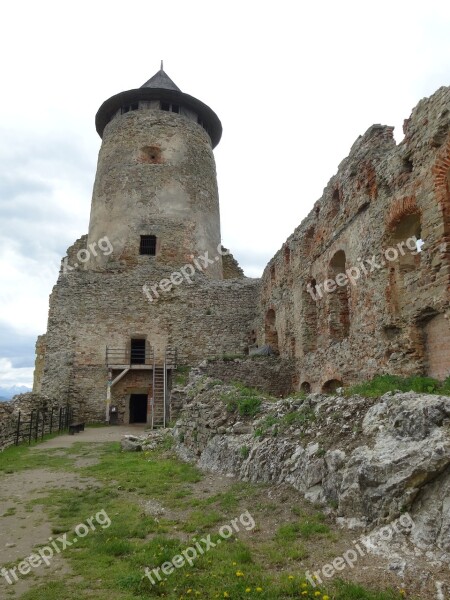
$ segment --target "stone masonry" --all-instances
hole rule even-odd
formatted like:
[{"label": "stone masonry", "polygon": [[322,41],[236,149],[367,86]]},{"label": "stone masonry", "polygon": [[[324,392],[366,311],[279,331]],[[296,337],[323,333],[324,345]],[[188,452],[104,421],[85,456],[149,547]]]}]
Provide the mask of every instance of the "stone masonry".
[{"label": "stone masonry", "polygon": [[[108,381],[123,375],[111,389],[110,404],[117,407],[119,423],[133,420],[131,405],[133,394],[148,396],[147,419],[150,412],[150,400],[154,395],[151,368],[113,369],[106,359],[106,348],[120,348],[129,358],[135,338],[162,356],[166,348],[177,349],[178,364],[192,365],[212,356],[249,354],[256,346],[269,345],[280,355],[280,363],[292,365],[275,387],[282,390],[327,391],[382,373],[427,374],[442,380],[450,374],[449,286],[450,282],[450,88],[443,88],[420,102],[404,125],[405,139],[396,145],[391,127],[374,125],[358,138],[312,210],[267,265],[261,280],[245,278],[237,262],[221,247],[217,183],[212,149],[220,140],[221,126],[217,116],[201,102],[181,92],[162,70],[142,87],[114,96],[103,104],[97,116],[97,128],[103,139],[93,196],[89,232],[70,248],[51,296],[47,333],[38,340],[34,390],[73,403],[87,421],[104,420]],[[212,262],[201,270],[198,258],[207,251]],[[195,274],[174,281],[187,265]],[[151,238],[152,249],[142,251],[142,238]],[[169,369],[167,379],[169,388],[174,373]]]},{"label": "stone masonry", "polygon": [[[375,124],[356,141],[310,213],[283,245],[266,267],[262,279],[256,332],[259,344],[268,343],[277,348],[281,356],[296,360],[297,386],[306,391],[326,391],[383,373],[406,375],[425,374],[442,380],[450,374],[449,276],[450,272],[450,88],[442,87],[431,97],[420,102],[404,125],[405,139],[397,145],[393,137],[393,128]],[[413,237],[424,242],[419,253]]]}]

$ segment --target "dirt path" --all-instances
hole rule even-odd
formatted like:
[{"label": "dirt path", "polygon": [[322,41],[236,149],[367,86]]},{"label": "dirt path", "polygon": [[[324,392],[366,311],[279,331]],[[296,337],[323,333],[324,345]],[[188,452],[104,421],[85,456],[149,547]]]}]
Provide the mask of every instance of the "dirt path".
[{"label": "dirt path", "polygon": [[[100,486],[96,479],[81,476],[75,472],[56,471],[38,468],[0,476],[0,568],[6,566],[9,570],[18,565],[20,561],[34,553],[37,547],[49,543],[49,538],[53,538],[52,528],[42,506],[33,502],[48,495],[50,490],[61,489],[84,489],[90,486]],[[140,434],[145,430],[145,425],[132,425],[108,427],[89,428],[75,435],[65,434],[39,444],[31,448],[31,452],[43,453],[61,449],[61,456],[65,455],[64,449],[70,448],[77,442],[96,444],[119,441],[124,434]],[[50,575],[64,575],[70,573],[70,566],[61,554],[53,557],[49,566],[42,565],[25,576],[15,571],[18,576],[17,582],[10,574],[11,585],[4,576],[0,577],[0,598],[18,598],[26,591]],[[95,457],[83,457],[75,460],[75,469],[94,464],[99,460]]]},{"label": "dirt path", "polygon": [[[58,538],[59,532],[53,531],[48,514],[38,500],[47,498],[52,490],[81,490],[103,486],[97,479],[84,476],[76,470],[99,462],[99,448],[97,444],[119,441],[124,434],[140,434],[145,426],[131,426],[89,428],[77,435],[63,435],[33,447],[31,453],[51,457],[69,458],[74,467],[71,471],[54,470],[38,467],[0,475],[0,567],[16,568],[20,561],[36,552],[36,548],[49,544],[49,538]],[[238,506],[232,508],[235,514],[251,508],[257,518],[257,526],[253,531],[242,534],[243,539],[261,560],[260,549],[271,542],[280,526],[292,522],[299,511],[312,514],[318,509],[304,502],[296,491],[290,488],[274,486],[258,486],[250,492],[251,503],[249,507],[244,495]],[[333,536],[327,539],[326,547],[321,543],[308,545],[308,551],[300,561],[289,562],[286,556],[280,556],[278,570],[285,571],[291,569],[303,571],[314,569],[342,555],[349,549],[353,548],[354,532],[333,528]],[[409,589],[415,589],[417,573],[408,574],[404,579],[399,578],[386,558],[367,555],[358,559],[358,569],[352,570],[350,578],[370,587],[389,586],[396,588],[402,583]],[[60,579],[68,576],[73,579],[74,575],[67,560],[61,554],[54,556],[49,565],[33,569],[29,575],[20,575],[14,585],[10,585],[4,577],[0,577],[0,599],[18,599],[28,590],[38,585],[46,579]],[[133,504],[141,506],[144,514],[168,518],[181,526],[171,532],[188,545],[193,535],[181,527],[188,515],[176,506],[165,506],[155,499],[132,491],[121,490],[122,494]],[[233,478],[219,474],[206,473],[200,481],[189,484],[193,499],[203,499],[226,493],[234,487],[244,485]],[[427,586],[430,598],[440,598],[435,592],[431,579]],[[93,445],[78,451],[73,452],[72,447],[77,442]],[[435,578],[446,582],[446,574],[435,572]],[[269,570],[274,564],[266,564]]]},{"label": "dirt path", "polygon": [[109,442],[120,441],[123,435],[127,434],[138,435],[145,431],[146,426],[142,424],[135,424],[131,425],[102,427],[94,427],[85,429],[85,431],[72,435],[66,434],[59,436],[33,447],[32,450],[38,451],[42,451],[46,449],[64,448],[68,448],[79,442],[84,443],[105,443]]}]

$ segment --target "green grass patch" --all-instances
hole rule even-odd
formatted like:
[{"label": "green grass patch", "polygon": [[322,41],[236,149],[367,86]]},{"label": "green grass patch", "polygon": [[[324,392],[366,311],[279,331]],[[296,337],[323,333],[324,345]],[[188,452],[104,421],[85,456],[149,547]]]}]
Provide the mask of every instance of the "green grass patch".
[{"label": "green grass patch", "polygon": [[174,373],[174,385],[177,386],[183,387],[187,385],[191,368],[190,366],[178,366]]},{"label": "green grass patch", "polygon": [[321,513],[317,513],[317,514],[297,522],[285,524],[280,526],[276,534],[276,540],[291,542],[299,538],[307,540],[313,537],[318,536],[326,535],[330,533],[330,529],[323,521],[325,516]]},{"label": "green grass patch", "polygon": [[432,378],[420,376],[403,377],[392,375],[381,375],[373,378],[372,380],[347,388],[345,392],[347,397],[356,394],[367,397],[378,397],[388,392],[393,392],[397,391],[406,392],[411,391],[419,393],[439,394],[450,395],[450,376],[444,382],[440,382]]},{"label": "green grass patch", "polygon": [[234,390],[225,394],[222,394],[221,398],[226,403],[228,412],[237,412],[242,416],[246,416],[253,417],[260,412],[262,401],[261,396],[261,392],[255,389],[247,387],[239,383],[233,383]]},{"label": "green grass patch", "polygon": [[[67,450],[66,456],[58,457],[46,452],[30,452],[28,448],[16,449],[10,454],[9,465],[15,471],[34,466],[56,468],[74,468],[72,459],[77,455],[97,456],[99,464],[75,469],[77,474],[93,477],[100,485],[88,485],[83,489],[51,489],[46,496],[29,501],[28,506],[42,505],[50,520],[54,538],[66,534],[69,541],[73,539],[76,526],[93,517],[94,529],[62,552],[71,567],[70,574],[61,575],[48,573],[43,581],[21,596],[21,600],[142,600],[161,597],[170,600],[194,598],[227,598],[239,600],[260,598],[266,600],[317,599],[315,592],[320,591],[319,600],[328,595],[331,600],[400,600],[401,596],[393,592],[380,592],[363,589],[350,583],[327,582],[327,586],[301,588],[303,580],[299,578],[300,562],[308,556],[308,544],[315,544],[325,537],[328,544],[332,536],[321,512],[310,517],[297,510],[297,520],[281,526],[271,541],[255,541],[253,532],[234,533],[227,539],[218,537],[218,530],[248,507],[255,516],[273,512],[274,505],[261,499],[261,486],[239,482],[218,493],[199,498],[192,495],[192,491],[208,493],[193,484],[202,482],[203,475],[192,465],[179,462],[165,447],[146,453],[121,453],[119,443],[78,444]],[[210,534],[215,547],[199,555],[192,565],[186,564],[152,585],[145,576],[145,568],[153,569],[172,559]],[[156,518],[145,513],[145,501],[156,498],[167,509],[168,518],[164,513]],[[109,527],[104,518],[105,513],[110,520]],[[96,515],[102,514],[102,520],[96,521]],[[170,515],[170,509],[176,510],[175,516]],[[8,474],[1,477],[7,482]]]}]

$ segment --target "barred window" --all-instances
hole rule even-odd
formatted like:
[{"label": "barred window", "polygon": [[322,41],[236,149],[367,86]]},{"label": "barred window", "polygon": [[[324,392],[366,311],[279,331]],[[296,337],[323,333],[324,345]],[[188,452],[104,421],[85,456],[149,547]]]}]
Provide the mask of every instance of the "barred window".
[{"label": "barred window", "polygon": [[156,256],[156,236],[152,235],[140,235],[140,255],[149,255]]}]

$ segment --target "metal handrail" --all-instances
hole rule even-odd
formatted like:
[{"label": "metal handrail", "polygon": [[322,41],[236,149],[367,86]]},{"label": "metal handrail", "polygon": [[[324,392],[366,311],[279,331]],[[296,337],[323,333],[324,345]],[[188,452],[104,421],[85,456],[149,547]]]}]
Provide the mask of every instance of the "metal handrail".
[{"label": "metal handrail", "polygon": [[154,352],[152,346],[144,349],[114,348],[106,347],[106,365],[115,364],[128,365],[137,364],[152,365],[154,358]]}]

